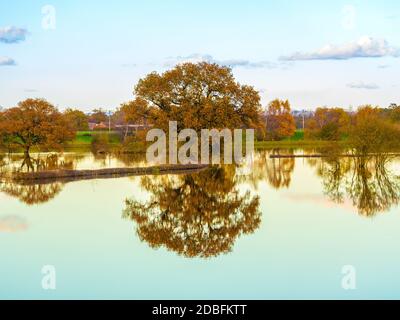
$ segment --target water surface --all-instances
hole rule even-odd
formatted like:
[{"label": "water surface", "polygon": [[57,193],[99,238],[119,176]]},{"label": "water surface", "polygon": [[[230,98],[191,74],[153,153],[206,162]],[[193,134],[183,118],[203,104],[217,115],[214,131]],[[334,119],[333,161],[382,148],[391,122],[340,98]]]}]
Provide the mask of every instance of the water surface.
[{"label": "water surface", "polygon": [[[384,157],[303,159],[270,159],[268,155],[279,151],[258,151],[241,166],[212,167],[192,174],[136,177],[29,185],[20,185],[7,179],[2,180],[0,188],[0,298],[25,298],[52,299],[69,298],[106,299],[309,299],[400,298],[400,238],[399,185],[400,159]],[[142,156],[96,156],[89,154],[41,155],[40,167],[46,169],[60,168],[83,169],[146,165]],[[57,290],[43,290],[41,269],[45,264],[56,267]],[[352,265],[356,271],[356,290],[342,289],[342,267]],[[8,172],[20,167],[23,161],[21,156],[0,155],[1,172]],[[281,150],[280,153],[308,153],[303,150]]]}]

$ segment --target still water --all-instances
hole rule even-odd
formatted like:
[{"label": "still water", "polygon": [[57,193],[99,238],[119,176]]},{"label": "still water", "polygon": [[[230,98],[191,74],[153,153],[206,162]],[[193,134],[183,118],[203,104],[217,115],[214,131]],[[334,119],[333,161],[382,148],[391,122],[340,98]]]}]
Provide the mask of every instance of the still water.
[{"label": "still water", "polygon": [[[0,298],[73,299],[307,299],[400,298],[400,214],[399,210],[400,186],[400,159],[383,156],[364,158],[300,158],[270,159],[272,153],[308,153],[307,149],[306,150],[258,151],[241,166],[213,167],[189,174],[133,177],[79,181],[56,181],[35,185],[22,185],[3,178],[0,187]],[[35,160],[35,165],[45,169],[63,168],[82,169],[147,165],[141,156],[96,156],[88,154],[43,155]],[[42,289],[42,266],[54,266],[56,273],[56,290]],[[0,166],[3,173],[24,165],[22,157],[0,155]],[[342,287],[344,266],[350,266],[354,273],[355,290],[346,290]]]}]

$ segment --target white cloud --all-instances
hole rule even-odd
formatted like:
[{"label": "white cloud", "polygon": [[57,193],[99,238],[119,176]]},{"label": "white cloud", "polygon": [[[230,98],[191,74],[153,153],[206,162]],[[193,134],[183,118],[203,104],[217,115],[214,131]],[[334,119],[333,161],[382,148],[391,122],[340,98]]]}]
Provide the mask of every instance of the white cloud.
[{"label": "white cloud", "polygon": [[0,55],[0,66],[11,66],[16,65],[15,61],[11,58],[7,57],[1,57]]},{"label": "white cloud", "polygon": [[355,58],[375,58],[388,56],[397,57],[400,55],[400,49],[390,46],[386,40],[382,39],[374,39],[374,38],[365,36],[354,42],[347,43],[340,45],[327,45],[316,51],[307,53],[297,52],[291,55],[281,57],[280,60],[288,61],[305,60],[345,60]]},{"label": "white cloud", "polygon": [[365,83],[361,81],[359,82],[351,83],[346,86],[352,89],[361,89],[372,90],[379,89],[379,86],[377,84],[373,83]]},{"label": "white cloud", "polygon": [[8,26],[6,27],[0,28],[0,42],[7,43],[7,44],[16,43],[20,42],[25,40],[28,33],[29,32],[25,29],[12,26]]},{"label": "white cloud", "polygon": [[220,60],[215,59],[214,57],[208,54],[199,54],[197,53],[186,56],[168,57],[164,65],[167,67],[175,66],[177,64],[189,62],[193,63],[206,62],[210,63],[214,63],[232,68],[242,67],[245,68],[269,68],[267,69],[277,68],[281,66],[286,66],[288,63],[274,63],[267,61],[252,62],[252,61],[242,59]]}]

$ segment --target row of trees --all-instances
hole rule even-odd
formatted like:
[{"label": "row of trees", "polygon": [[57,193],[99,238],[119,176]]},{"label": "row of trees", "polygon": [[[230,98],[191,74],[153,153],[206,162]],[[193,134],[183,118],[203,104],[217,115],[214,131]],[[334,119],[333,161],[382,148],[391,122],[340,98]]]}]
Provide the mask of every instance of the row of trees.
[{"label": "row of trees", "polygon": [[[229,68],[207,63],[187,63],[178,66],[162,74],[152,73],[140,80],[134,90],[135,100],[124,104],[114,113],[113,118],[121,123],[127,124],[150,123],[155,127],[167,130],[169,121],[178,121],[178,130],[185,128],[191,128],[198,130],[205,128],[257,128],[262,129],[262,111],[258,92],[251,87],[236,82]],[[26,99],[16,107],[0,112],[0,135],[2,143],[6,145],[20,145],[28,155],[31,146],[43,146],[47,148],[56,148],[61,146],[63,142],[73,138],[75,131],[86,129],[86,123],[90,120],[82,111],[69,109],[62,113],[48,102],[42,99]],[[108,118],[102,110],[95,110],[90,117],[97,122],[103,122]]]},{"label": "row of trees", "polygon": [[313,116],[306,121],[305,136],[307,138],[336,141],[345,138],[349,138],[352,144],[361,152],[366,152],[371,150],[380,151],[385,148],[395,147],[399,145],[400,131],[400,121],[394,116],[400,109],[398,106],[388,109],[384,109],[367,105],[361,107],[355,112],[347,112],[341,108],[318,108],[315,112]]},{"label": "row of trees", "polygon": [[[296,121],[292,113],[289,101],[277,100],[272,101],[264,112],[261,105],[259,94],[253,87],[236,83],[230,68],[203,62],[198,64],[188,63],[178,65],[172,69],[161,74],[154,72],[139,81],[134,90],[135,99],[122,105],[111,117],[114,123],[123,124],[149,124],[167,131],[169,121],[178,121],[178,129],[191,128],[198,131],[204,128],[228,129],[243,128],[253,128],[257,130],[259,139],[278,140],[293,136],[296,129]],[[44,99],[27,99],[13,108],[0,112],[0,143],[7,145],[21,145],[28,154],[31,146],[59,147],[65,141],[73,138],[76,130],[88,130],[88,122],[106,122],[111,118],[101,109],[94,110],[90,116],[79,110],[69,109],[62,113]],[[363,150],[369,145],[380,147],[383,143],[392,145],[399,136],[400,107],[394,106],[389,110],[367,106],[359,109],[358,113],[349,113],[340,108],[319,108],[306,120],[305,133],[306,138],[329,140],[338,140],[346,136],[352,137],[355,144]]]},{"label": "row of trees", "polygon": [[[367,105],[361,107],[355,112],[347,112],[342,108],[331,108],[323,107],[319,108],[306,119],[304,121],[305,126],[304,135],[305,139],[319,140],[338,141],[344,139],[348,139],[355,148],[361,152],[367,152],[373,150],[377,152],[390,148],[398,146],[400,137],[400,106],[392,105],[387,109]],[[275,100],[270,103],[266,112],[266,131],[267,139],[272,140],[279,140],[293,136],[296,129],[296,118],[292,115],[289,101]]]}]

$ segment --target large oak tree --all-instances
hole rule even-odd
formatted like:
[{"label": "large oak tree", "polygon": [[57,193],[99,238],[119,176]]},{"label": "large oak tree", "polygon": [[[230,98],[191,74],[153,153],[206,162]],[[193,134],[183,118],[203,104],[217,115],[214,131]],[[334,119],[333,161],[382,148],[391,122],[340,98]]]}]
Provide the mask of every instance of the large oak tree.
[{"label": "large oak tree", "polygon": [[225,128],[258,128],[261,124],[261,112],[260,97],[257,91],[251,86],[241,85],[235,81],[231,69],[215,64],[202,62],[197,64],[187,63],[178,65],[172,69],[161,74],[154,72],[139,81],[134,92],[137,98],[145,99],[152,111],[151,116],[152,123],[159,128],[166,129],[169,121],[178,121],[178,130],[185,128],[191,128],[197,130],[214,128],[218,129]]}]

